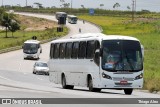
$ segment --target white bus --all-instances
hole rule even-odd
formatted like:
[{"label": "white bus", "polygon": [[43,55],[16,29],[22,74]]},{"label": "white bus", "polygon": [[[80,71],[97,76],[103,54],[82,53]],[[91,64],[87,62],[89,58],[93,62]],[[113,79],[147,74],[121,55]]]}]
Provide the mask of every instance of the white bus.
[{"label": "white bus", "polygon": [[67,19],[68,17],[68,23],[75,24],[76,24],[78,19],[77,16],[72,15],[68,15]]},{"label": "white bus", "polygon": [[28,59],[26,58],[31,59],[39,59],[40,53],[42,53],[42,49],[40,43],[40,41],[36,40],[28,40],[24,42],[23,47],[22,45],[24,55],[24,59]]},{"label": "white bus", "polygon": [[59,19],[59,17],[63,17],[67,18],[67,13],[63,12],[56,12],[55,16],[58,21]]},{"label": "white bus", "polygon": [[51,82],[58,84],[62,84],[62,87],[72,89],[76,86],[80,86],[89,87],[89,91],[101,91],[101,89],[123,89],[126,94],[130,95],[134,88],[142,88],[143,84],[143,47],[140,42],[140,41],[135,38],[126,36],[106,35],[99,33],[88,33],[86,34],[80,34],[76,35],[69,39],[65,39],[55,40],[51,42],[50,51],[50,59],[48,63],[49,64],[50,74],[49,78]]}]

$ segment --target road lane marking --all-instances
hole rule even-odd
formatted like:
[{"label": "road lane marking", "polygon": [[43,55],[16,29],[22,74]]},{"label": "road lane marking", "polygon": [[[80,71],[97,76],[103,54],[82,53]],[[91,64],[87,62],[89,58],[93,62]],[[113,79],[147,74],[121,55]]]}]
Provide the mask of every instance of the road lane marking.
[{"label": "road lane marking", "polygon": [[29,73],[24,72],[23,74],[25,75]]},{"label": "road lane marking", "polygon": [[0,76],[0,78],[11,81],[13,80],[6,78],[2,76]]},{"label": "road lane marking", "polygon": [[36,77],[37,79],[42,81],[44,79],[42,79],[38,77]]}]

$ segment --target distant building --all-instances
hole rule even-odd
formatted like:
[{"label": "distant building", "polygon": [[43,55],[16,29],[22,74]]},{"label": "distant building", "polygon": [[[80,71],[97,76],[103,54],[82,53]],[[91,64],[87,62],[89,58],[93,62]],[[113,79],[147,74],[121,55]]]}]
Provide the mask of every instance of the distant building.
[{"label": "distant building", "polygon": [[11,8],[13,6],[9,5],[4,5],[4,8]]},{"label": "distant building", "polygon": [[23,6],[26,8],[32,8],[32,6]]}]

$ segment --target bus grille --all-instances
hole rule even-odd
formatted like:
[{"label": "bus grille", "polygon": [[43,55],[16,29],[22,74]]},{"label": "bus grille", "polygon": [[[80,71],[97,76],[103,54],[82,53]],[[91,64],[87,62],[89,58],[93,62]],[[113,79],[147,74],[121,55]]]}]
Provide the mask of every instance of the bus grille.
[{"label": "bus grille", "polygon": [[122,84],[120,83],[115,83],[115,85],[122,86],[122,87],[125,86],[129,86],[133,84],[131,83]]},{"label": "bus grille", "polygon": [[134,78],[129,78],[123,77],[125,78],[119,77],[113,77],[113,80],[116,81],[126,80],[127,81],[134,81]]}]

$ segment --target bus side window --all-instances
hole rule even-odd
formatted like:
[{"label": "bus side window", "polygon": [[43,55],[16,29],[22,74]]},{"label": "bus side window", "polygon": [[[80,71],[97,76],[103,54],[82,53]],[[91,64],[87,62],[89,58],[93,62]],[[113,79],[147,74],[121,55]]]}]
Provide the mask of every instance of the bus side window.
[{"label": "bus side window", "polygon": [[92,59],[94,57],[95,47],[95,41],[88,41],[87,44],[87,50],[86,48],[87,52],[86,58],[88,59]]},{"label": "bus side window", "polygon": [[77,59],[78,55],[79,43],[80,42],[74,42],[72,46],[72,51],[71,58],[76,59]]},{"label": "bus side window", "polygon": [[38,44],[38,48],[40,48],[40,44]]},{"label": "bus side window", "polygon": [[70,42],[66,44],[66,51],[65,58],[67,59],[71,58],[72,48],[72,43]]},{"label": "bus side window", "polygon": [[50,59],[54,58],[53,57],[54,49],[54,44],[51,44],[50,49]]},{"label": "bus side window", "polygon": [[95,41],[95,50],[98,49],[100,49],[100,45],[99,41]]},{"label": "bus side window", "polygon": [[78,58],[81,59],[86,58],[86,41],[82,41],[81,43],[80,41],[79,49]]},{"label": "bus side window", "polygon": [[[100,53],[101,55],[100,49],[100,45],[99,41],[95,41],[95,45],[94,56],[94,61],[97,66],[99,66],[100,62]],[[99,50],[99,56],[96,52],[96,55],[95,53],[98,48]]]},{"label": "bus side window", "polygon": [[59,50],[60,54],[59,58],[62,59],[65,57],[65,48],[66,44],[65,43],[61,43],[60,46]]},{"label": "bus side window", "polygon": [[59,58],[59,44],[55,44],[54,47],[53,58],[55,59]]}]

